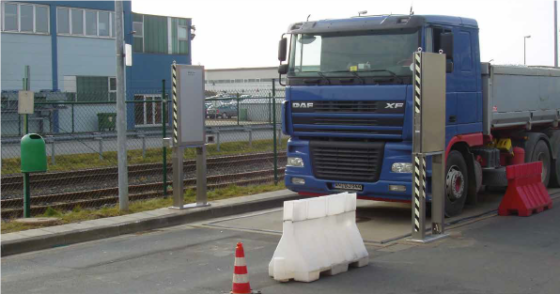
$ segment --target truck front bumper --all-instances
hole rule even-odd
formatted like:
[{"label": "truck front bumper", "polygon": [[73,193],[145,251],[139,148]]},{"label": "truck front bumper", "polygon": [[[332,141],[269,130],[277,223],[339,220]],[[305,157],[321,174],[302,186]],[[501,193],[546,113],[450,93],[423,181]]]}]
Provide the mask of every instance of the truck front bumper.
[{"label": "truck front bumper", "polygon": [[[304,167],[297,167],[287,166],[285,174],[285,184],[287,188],[295,192],[315,194],[327,194],[338,193],[342,191],[333,187],[336,183],[362,185],[363,191],[352,191],[357,193],[359,198],[369,198],[377,200],[394,201],[411,201],[411,187],[412,175],[409,173],[395,173],[390,170],[394,162],[411,162],[411,149],[412,147],[410,142],[387,142],[385,146],[381,172],[379,180],[375,182],[362,182],[342,181],[318,179],[314,176],[310,154],[308,141],[289,140],[287,157],[301,157],[304,163]],[[389,186],[400,186],[401,190],[404,186],[404,191],[392,191]],[[431,177],[431,166],[429,164],[427,176]],[[297,178],[305,180],[305,184],[295,184],[302,181]],[[428,181],[428,191],[430,191],[430,181]]]}]

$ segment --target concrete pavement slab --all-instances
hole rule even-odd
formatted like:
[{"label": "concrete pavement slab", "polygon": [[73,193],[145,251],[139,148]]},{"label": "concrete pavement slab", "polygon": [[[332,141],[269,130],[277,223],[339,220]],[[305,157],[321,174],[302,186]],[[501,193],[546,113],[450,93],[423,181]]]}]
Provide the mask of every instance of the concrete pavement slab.
[{"label": "concrete pavement slab", "polygon": [[302,198],[298,195],[288,190],[282,190],[243,197],[239,197],[212,202],[211,206],[201,208],[182,210],[176,210],[165,208],[150,212],[142,212],[125,216],[92,220],[73,224],[69,224],[51,228],[47,230],[41,229],[22,231],[1,241],[1,255],[5,256],[77,243],[150,230],[218,217],[239,214],[282,206],[284,201]]}]

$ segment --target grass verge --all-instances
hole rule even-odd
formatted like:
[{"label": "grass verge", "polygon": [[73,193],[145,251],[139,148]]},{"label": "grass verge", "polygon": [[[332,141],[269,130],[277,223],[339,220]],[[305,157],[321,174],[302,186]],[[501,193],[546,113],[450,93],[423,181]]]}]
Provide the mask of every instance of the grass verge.
[{"label": "grass verge", "polygon": [[[50,156],[48,159],[48,171],[67,171],[96,168],[105,167],[117,166],[117,151],[103,152],[103,159],[99,159],[99,153],[60,155],[55,156],[55,165],[51,164]],[[207,156],[218,156],[264,152],[271,152],[273,148],[272,140],[254,140],[250,149],[248,142],[228,142],[220,144],[220,152],[215,144],[208,145],[207,150]],[[127,152],[128,164],[158,163],[162,163],[162,148],[147,149],[145,159],[142,155],[142,150],[130,150]],[[2,175],[19,174],[20,170],[21,162],[20,158],[11,158],[9,159],[2,159],[2,167],[1,171]],[[186,148],[185,153],[185,159],[193,159],[197,156],[194,148]],[[283,138],[278,150],[285,150],[287,145],[287,138]],[[172,153],[170,148],[167,149],[167,161],[171,162]]]},{"label": "grass verge", "polygon": [[[131,202],[129,208],[128,212],[119,211],[118,205],[96,209],[84,209],[77,207],[71,211],[63,212],[50,208],[41,216],[50,217],[57,217],[61,219],[57,225],[109,217],[118,216],[172,206],[172,197],[165,199],[159,198],[142,201]],[[278,185],[270,184],[247,186],[239,186],[233,185],[228,187],[208,191],[207,196],[209,201],[238,197],[286,189],[282,181]],[[10,220],[6,221],[2,220],[1,225],[1,234],[8,233],[37,228],[42,226],[32,226],[15,222]],[[184,195],[185,203],[194,203],[196,199],[196,192],[193,190],[187,190]]]}]

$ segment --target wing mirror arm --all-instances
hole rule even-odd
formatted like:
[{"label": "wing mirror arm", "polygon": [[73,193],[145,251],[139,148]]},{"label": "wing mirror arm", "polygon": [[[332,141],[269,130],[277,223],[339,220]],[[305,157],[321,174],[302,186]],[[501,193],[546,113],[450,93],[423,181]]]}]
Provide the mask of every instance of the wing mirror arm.
[{"label": "wing mirror arm", "polygon": [[281,39],[279,42],[278,49],[278,59],[280,63],[278,70],[279,75],[279,79],[278,81],[281,86],[287,86],[284,84],[282,84],[282,77],[281,79],[282,74],[286,74],[288,71],[288,64],[282,64],[283,61],[286,61],[287,53],[287,38],[284,37],[285,34],[282,34]]}]

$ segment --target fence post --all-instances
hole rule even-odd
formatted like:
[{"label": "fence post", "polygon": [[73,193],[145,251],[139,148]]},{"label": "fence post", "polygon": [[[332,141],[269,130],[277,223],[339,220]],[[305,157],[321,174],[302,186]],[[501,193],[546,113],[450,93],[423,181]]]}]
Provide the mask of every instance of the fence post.
[{"label": "fence post", "polygon": [[146,136],[144,132],[145,131],[141,131],[138,135],[138,137],[142,138],[142,158],[145,159],[146,157]]},{"label": "fence post", "polygon": [[94,137],[96,138],[94,139],[99,141],[99,160],[103,160],[103,139],[101,134],[99,133],[98,132],[99,137]]},{"label": "fence post", "polygon": [[[164,78],[162,81],[162,138],[166,138],[166,126],[167,122],[166,121],[168,109],[167,108],[165,88],[166,84],[166,80]],[[163,177],[163,196],[167,198],[167,148],[164,144],[162,148]]]},{"label": "fence post", "polygon": [[238,127],[240,123],[240,119],[239,115],[240,113],[239,104],[240,94],[238,93],[236,93],[237,101],[237,123]]},{"label": "fence post", "polygon": [[[30,179],[29,174],[30,173],[26,172],[22,175],[24,176],[23,183],[24,195],[23,204],[23,210],[24,218],[29,218],[31,215],[31,210],[30,187]],[[23,86],[24,90],[30,90],[30,68],[27,64],[24,69],[25,75]],[[28,114],[24,114],[24,133],[27,135],[29,132],[29,127]]]},{"label": "fence post", "polygon": [[220,132],[218,127],[216,133],[217,138],[216,149],[218,153],[220,150]]},{"label": "fence post", "polygon": [[55,138],[52,134],[50,137],[51,143],[51,164],[54,165],[56,164],[55,155]]},{"label": "fence post", "polygon": [[75,116],[74,107],[74,103],[72,103],[71,106],[71,129],[73,134],[75,131],[75,124],[74,120]]},{"label": "fence post", "polygon": [[250,125],[248,129],[249,135],[249,148],[252,148],[252,128]]},{"label": "fence post", "polygon": [[272,95],[273,125],[273,143],[274,169],[274,182],[276,186],[278,183],[278,170],[277,147],[277,143],[276,122],[276,115],[275,86],[275,79],[272,79]]}]

